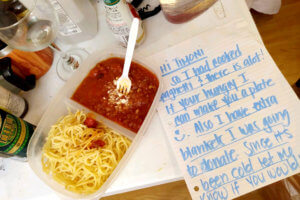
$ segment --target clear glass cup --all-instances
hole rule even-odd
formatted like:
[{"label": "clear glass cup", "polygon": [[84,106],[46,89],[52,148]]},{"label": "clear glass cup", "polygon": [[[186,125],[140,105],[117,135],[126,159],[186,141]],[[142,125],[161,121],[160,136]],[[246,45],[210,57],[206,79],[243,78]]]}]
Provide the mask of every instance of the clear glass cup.
[{"label": "clear glass cup", "polygon": [[52,44],[57,34],[59,22],[59,18],[50,1],[46,0],[20,0],[20,5],[25,7],[25,11],[21,14],[12,12],[8,5],[12,1],[8,0],[9,1],[0,1],[0,39],[8,45],[9,47],[26,51],[37,51],[45,48],[49,46],[60,55],[57,65],[57,72],[59,77],[63,80],[67,80],[75,69],[77,68],[81,62],[88,54],[84,49],[73,49],[69,52],[63,52],[58,48]]}]

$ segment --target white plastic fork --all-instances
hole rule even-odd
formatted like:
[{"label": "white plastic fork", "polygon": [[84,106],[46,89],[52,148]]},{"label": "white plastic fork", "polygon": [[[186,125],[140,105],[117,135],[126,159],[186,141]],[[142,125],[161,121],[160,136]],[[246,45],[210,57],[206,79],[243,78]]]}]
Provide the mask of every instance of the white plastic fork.
[{"label": "white plastic fork", "polygon": [[131,81],[128,76],[129,71],[132,59],[137,37],[139,24],[139,20],[138,18],[134,18],[131,25],[127,47],[125,59],[125,62],[123,68],[123,72],[121,76],[117,81],[117,90],[122,93],[124,94],[128,94],[130,92],[131,86]]}]

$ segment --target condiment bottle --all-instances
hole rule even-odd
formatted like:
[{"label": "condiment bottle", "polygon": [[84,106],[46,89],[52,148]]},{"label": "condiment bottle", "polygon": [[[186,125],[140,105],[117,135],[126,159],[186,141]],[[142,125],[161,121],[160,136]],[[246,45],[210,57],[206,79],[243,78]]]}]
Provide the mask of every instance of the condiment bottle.
[{"label": "condiment bottle", "polygon": [[[126,47],[128,41],[130,28],[133,18],[140,18],[134,7],[126,2],[125,0],[104,0],[104,4],[106,13],[106,19],[107,23],[111,30],[113,34],[118,40],[121,44],[122,46]],[[143,29],[143,25],[141,21],[140,21],[139,25],[139,29],[137,38],[136,43],[138,45],[142,43],[145,37],[145,33]]]},{"label": "condiment bottle", "polygon": [[27,149],[29,141],[34,131],[35,127],[35,126],[13,115],[8,113],[0,108],[0,153],[6,155],[11,156],[15,156],[23,158],[27,157]]},{"label": "condiment bottle", "polygon": [[194,18],[205,11],[206,10],[214,4],[217,0],[160,0],[161,6],[164,14],[167,20],[173,23],[177,24],[186,22]]},{"label": "condiment bottle", "polygon": [[28,110],[28,104],[25,99],[11,92],[0,86],[0,109],[2,109],[18,117],[23,118],[26,114]]}]

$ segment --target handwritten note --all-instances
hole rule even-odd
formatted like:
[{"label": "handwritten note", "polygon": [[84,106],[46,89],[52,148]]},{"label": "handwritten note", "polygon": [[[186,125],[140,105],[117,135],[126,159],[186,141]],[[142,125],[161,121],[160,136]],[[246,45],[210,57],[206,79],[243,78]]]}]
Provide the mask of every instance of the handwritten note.
[{"label": "handwritten note", "polygon": [[210,31],[158,53],[151,58],[160,69],[165,89],[162,93],[158,110],[160,116],[193,199],[208,200],[230,199],[249,192],[299,172],[300,145],[295,143],[299,141],[300,121],[300,102],[292,90],[263,45],[256,41],[246,29],[236,30],[228,26]]}]

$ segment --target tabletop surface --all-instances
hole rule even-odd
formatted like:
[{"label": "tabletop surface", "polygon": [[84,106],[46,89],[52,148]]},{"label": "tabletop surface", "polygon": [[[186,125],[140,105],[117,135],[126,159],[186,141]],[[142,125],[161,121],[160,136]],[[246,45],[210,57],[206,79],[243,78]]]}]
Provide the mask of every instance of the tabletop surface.
[{"label": "tabletop surface", "polygon": [[[169,182],[183,179],[182,174],[178,167],[161,124],[158,114],[156,112],[146,134],[131,158],[128,164],[108,190],[106,196]],[[143,55],[147,56],[194,36],[201,32],[238,19],[243,19],[249,25],[249,29],[259,41],[260,37],[246,5],[244,1],[222,0],[218,7],[213,7],[202,15],[187,23],[179,25],[171,24],[166,21],[161,13],[145,21],[146,33],[146,40],[136,51]],[[47,199],[55,200],[60,198],[35,175],[27,163],[13,160],[0,158],[0,199],[36,199],[40,200]],[[55,57],[53,67],[39,80],[35,89],[21,95],[26,98],[29,103],[29,111],[25,118],[26,121],[37,124],[50,101],[59,91],[64,84],[56,75],[55,64],[58,58]],[[104,49],[117,44],[117,43],[107,26],[104,17],[104,12],[101,1],[96,5],[97,9],[99,25],[99,32],[94,39],[77,44],[76,46],[84,48],[91,53],[96,50]],[[57,45],[66,50],[72,46],[57,41]],[[225,10],[224,14],[217,13],[220,6]]]}]

